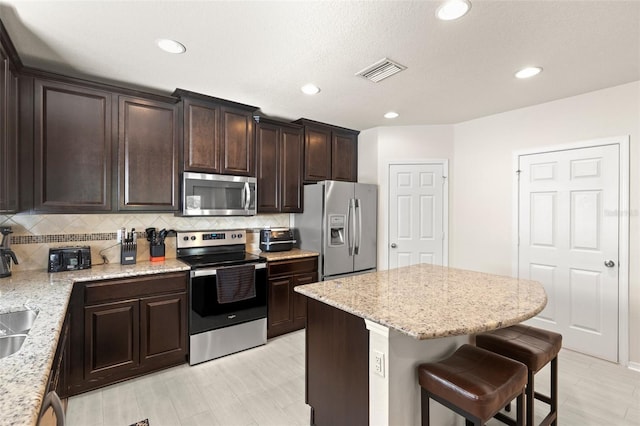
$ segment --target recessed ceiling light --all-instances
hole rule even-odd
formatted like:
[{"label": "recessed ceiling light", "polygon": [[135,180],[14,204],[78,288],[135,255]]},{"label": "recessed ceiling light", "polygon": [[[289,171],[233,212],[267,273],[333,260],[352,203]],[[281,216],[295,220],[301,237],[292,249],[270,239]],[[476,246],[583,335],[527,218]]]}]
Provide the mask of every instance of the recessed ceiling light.
[{"label": "recessed ceiling light", "polygon": [[471,4],[469,0],[446,0],[441,6],[437,8],[436,13],[437,18],[445,21],[454,20],[459,18],[465,15],[471,8]]},{"label": "recessed ceiling light", "polygon": [[301,90],[302,92],[308,95],[314,95],[320,92],[320,88],[316,86],[313,84],[307,84],[303,86],[302,85]]},{"label": "recessed ceiling light", "polygon": [[178,54],[184,53],[186,51],[186,47],[181,43],[174,40],[168,39],[157,39],[156,42],[159,48],[169,53]]},{"label": "recessed ceiling light", "polygon": [[534,76],[538,74],[542,71],[542,67],[528,67],[522,69],[515,74],[515,77],[521,79],[529,78]]},{"label": "recessed ceiling light", "polygon": [[384,114],[384,116],[385,118],[390,119],[396,118],[400,115],[398,113],[391,111]]}]

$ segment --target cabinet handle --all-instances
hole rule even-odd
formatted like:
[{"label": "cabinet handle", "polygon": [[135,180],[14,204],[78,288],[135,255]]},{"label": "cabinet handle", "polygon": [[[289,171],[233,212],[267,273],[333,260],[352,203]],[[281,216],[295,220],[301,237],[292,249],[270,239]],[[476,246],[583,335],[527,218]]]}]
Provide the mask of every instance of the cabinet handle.
[{"label": "cabinet handle", "polygon": [[39,425],[42,417],[48,408],[51,407],[53,408],[56,418],[56,426],[65,426],[65,415],[60,398],[55,391],[50,391],[45,397],[43,401],[38,423]]}]

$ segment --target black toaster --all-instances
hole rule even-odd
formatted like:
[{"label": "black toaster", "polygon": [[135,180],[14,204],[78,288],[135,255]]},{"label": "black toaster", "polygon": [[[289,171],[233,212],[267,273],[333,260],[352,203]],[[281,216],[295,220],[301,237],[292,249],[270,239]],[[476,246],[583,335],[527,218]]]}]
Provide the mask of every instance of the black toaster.
[{"label": "black toaster", "polygon": [[89,246],[79,246],[75,247],[67,247],[51,248],[49,249],[48,272],[56,272],[78,270],[91,268],[91,254]]},{"label": "black toaster", "polygon": [[291,250],[296,242],[292,229],[286,228],[274,228],[272,229],[262,229],[260,232],[260,240],[259,245],[261,250],[265,252],[274,252]]}]

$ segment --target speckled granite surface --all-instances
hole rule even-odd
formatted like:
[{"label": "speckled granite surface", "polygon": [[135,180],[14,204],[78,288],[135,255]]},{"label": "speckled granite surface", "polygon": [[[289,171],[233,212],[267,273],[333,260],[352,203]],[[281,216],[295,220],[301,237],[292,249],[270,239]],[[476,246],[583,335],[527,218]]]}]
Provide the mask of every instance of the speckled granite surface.
[{"label": "speckled granite surface", "polygon": [[188,266],[177,260],[168,259],[164,262],[141,262],[135,265],[126,265],[114,264],[95,266],[89,270],[49,274],[45,271],[16,272],[10,277],[0,279],[0,313],[24,309],[25,304],[30,307],[38,309],[39,313],[21,349],[16,353],[8,357],[0,359],[0,426],[35,425],[45,389],[72,288],[74,282],[90,281],[189,270]]},{"label": "speckled granite surface", "polygon": [[542,285],[536,281],[520,280],[509,277],[423,264],[294,287],[296,292],[393,329],[417,339],[428,339],[449,336],[471,334],[503,327],[524,321],[540,312],[546,304],[547,299]]},{"label": "speckled granite surface", "polygon": [[273,261],[288,260],[300,258],[318,256],[320,253],[309,251],[303,250],[296,248],[289,251],[275,252],[271,252],[257,251],[253,253],[265,258],[269,261]]}]

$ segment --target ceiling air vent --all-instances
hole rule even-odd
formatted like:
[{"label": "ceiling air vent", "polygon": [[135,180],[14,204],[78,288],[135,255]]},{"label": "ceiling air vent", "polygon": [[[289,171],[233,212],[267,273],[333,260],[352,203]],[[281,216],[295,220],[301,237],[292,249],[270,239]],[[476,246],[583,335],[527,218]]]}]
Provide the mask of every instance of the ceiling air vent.
[{"label": "ceiling air vent", "polygon": [[376,83],[380,81],[406,69],[407,67],[404,66],[392,61],[387,58],[383,58],[383,59],[357,73],[356,74]]}]

